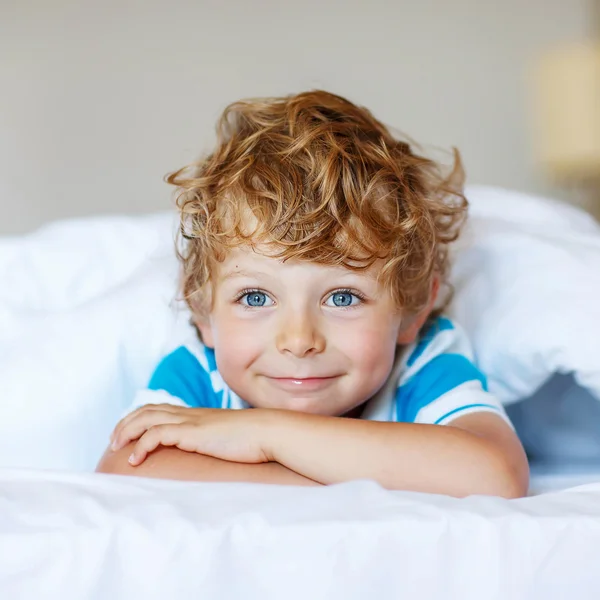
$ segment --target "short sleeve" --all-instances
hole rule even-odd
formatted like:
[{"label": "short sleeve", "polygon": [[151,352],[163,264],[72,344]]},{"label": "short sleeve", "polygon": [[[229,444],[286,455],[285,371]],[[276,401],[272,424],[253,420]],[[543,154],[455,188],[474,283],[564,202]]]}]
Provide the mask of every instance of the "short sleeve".
[{"label": "short sleeve", "polygon": [[140,407],[149,404],[170,404],[187,407],[214,408],[221,408],[221,401],[213,387],[208,363],[204,366],[200,359],[186,347],[182,346],[163,358],[154,371],[146,389],[139,390],[135,395],[132,403],[127,410],[125,415]]},{"label": "short sleeve", "polygon": [[220,402],[212,386],[210,374],[193,353],[187,348],[182,346],[161,360],[155,370],[148,385],[148,389],[156,391],[162,390],[184,402],[188,407],[220,408]]},{"label": "short sleeve", "polygon": [[396,393],[396,410],[397,420],[407,422],[444,425],[463,415],[478,412],[492,412],[501,417],[512,427],[503,407],[497,398],[487,390],[486,378],[473,362],[471,348],[463,331],[446,318],[434,324],[425,334],[407,361],[408,366],[405,374],[400,380]]}]

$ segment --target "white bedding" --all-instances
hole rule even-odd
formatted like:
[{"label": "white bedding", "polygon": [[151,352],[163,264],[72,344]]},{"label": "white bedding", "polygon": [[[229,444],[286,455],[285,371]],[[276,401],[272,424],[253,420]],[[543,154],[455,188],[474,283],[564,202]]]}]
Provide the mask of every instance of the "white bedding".
[{"label": "white bedding", "polygon": [[204,484],[131,479],[114,476],[53,474],[48,472],[4,471],[0,475],[2,493],[0,587],[3,599],[83,600],[192,598],[266,600],[396,599],[400,598],[481,600],[485,599],[597,599],[600,582],[600,483],[568,491],[512,501],[482,497],[459,500],[441,496],[387,492],[370,482],[358,482],[321,489],[241,484]]},{"label": "white bedding", "polygon": [[[144,386],[156,361],[188,333],[187,313],[173,299],[177,270],[172,251],[173,214],[140,218],[110,217],[54,224],[29,236],[0,240],[0,584],[0,599],[141,598],[343,598],[598,598],[600,582],[600,483],[514,501],[477,497],[459,500],[438,496],[384,491],[368,481],[319,489],[234,484],[195,484],[119,478],[89,473],[106,445],[108,434],[136,388]],[[474,238],[467,236],[457,262],[455,310],[470,332],[494,390],[508,403],[534,390],[554,372],[571,372],[592,398],[600,389],[600,279],[600,229],[583,213],[565,206],[499,190],[472,190]],[[583,473],[548,473],[535,479],[533,490],[540,492],[600,480],[600,468]],[[557,314],[556,302],[540,302],[554,291],[564,305],[577,310]],[[570,285],[565,292],[553,284],[553,280]],[[553,330],[547,325],[552,318],[560,322]]]}]

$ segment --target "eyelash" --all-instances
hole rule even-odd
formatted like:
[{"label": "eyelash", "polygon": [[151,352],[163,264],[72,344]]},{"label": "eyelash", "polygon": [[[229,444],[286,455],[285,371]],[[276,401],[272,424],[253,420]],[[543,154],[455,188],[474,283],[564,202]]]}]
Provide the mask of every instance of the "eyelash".
[{"label": "eyelash", "polygon": [[[339,289],[333,291],[328,294],[327,299],[337,294],[350,294],[361,300],[360,304],[343,307],[336,307],[344,310],[348,310],[356,308],[366,300],[366,296],[359,291],[347,288]],[[258,288],[248,288],[240,291],[240,293],[236,296],[235,301],[236,303],[240,304],[241,299],[250,294],[255,293],[260,293],[268,296],[270,295]],[[241,304],[244,309],[249,310],[256,308],[258,308]]]},{"label": "eyelash", "polygon": [[356,290],[345,288],[342,289],[334,290],[327,297],[327,299],[337,294],[349,294],[356,297],[360,300],[360,304],[343,307],[335,307],[344,310],[351,310],[356,308],[365,302],[366,298],[364,294]]},{"label": "eyelash", "polygon": [[268,294],[262,290],[257,288],[248,288],[240,291],[240,293],[235,297],[235,302],[239,304],[246,310],[254,309],[255,307],[245,305],[240,303],[241,299],[250,294],[255,293],[260,293],[268,296]]}]

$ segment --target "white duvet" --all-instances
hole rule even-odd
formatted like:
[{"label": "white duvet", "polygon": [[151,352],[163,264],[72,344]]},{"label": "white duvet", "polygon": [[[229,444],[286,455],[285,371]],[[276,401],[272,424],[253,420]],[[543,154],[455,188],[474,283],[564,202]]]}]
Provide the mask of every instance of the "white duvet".
[{"label": "white duvet", "polygon": [[[145,598],[341,598],[597,598],[600,593],[600,482],[514,501],[480,497],[457,500],[439,496],[385,491],[368,481],[317,489],[241,484],[198,484],[122,478],[91,474],[114,423],[136,389],[143,386],[157,360],[187,334],[187,313],[172,299],[177,272],[172,253],[172,214],[136,218],[112,217],[57,223],[29,236],[0,239],[0,593],[0,598]],[[555,372],[573,372],[578,383],[600,398],[600,228],[581,211],[549,201],[494,189],[470,189],[473,220],[457,258],[454,280],[458,291],[452,310],[470,332],[480,363],[490,375],[490,386],[508,404],[530,394]]]},{"label": "white duvet", "polygon": [[321,489],[239,484],[197,484],[89,475],[75,475],[19,471],[0,474],[2,496],[0,589],[5,599],[208,599],[289,600],[438,599],[598,599],[600,545],[600,484],[559,493],[512,501],[481,497],[459,500],[441,496],[386,492],[371,482],[358,482]]}]

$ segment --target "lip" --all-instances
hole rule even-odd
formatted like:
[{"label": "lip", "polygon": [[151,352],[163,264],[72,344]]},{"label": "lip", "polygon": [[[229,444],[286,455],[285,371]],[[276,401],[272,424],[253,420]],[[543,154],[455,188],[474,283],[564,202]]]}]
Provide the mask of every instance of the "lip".
[{"label": "lip", "polygon": [[268,377],[269,380],[276,386],[287,391],[317,391],[327,387],[337,380],[341,376],[322,377],[300,378],[290,378]]}]

